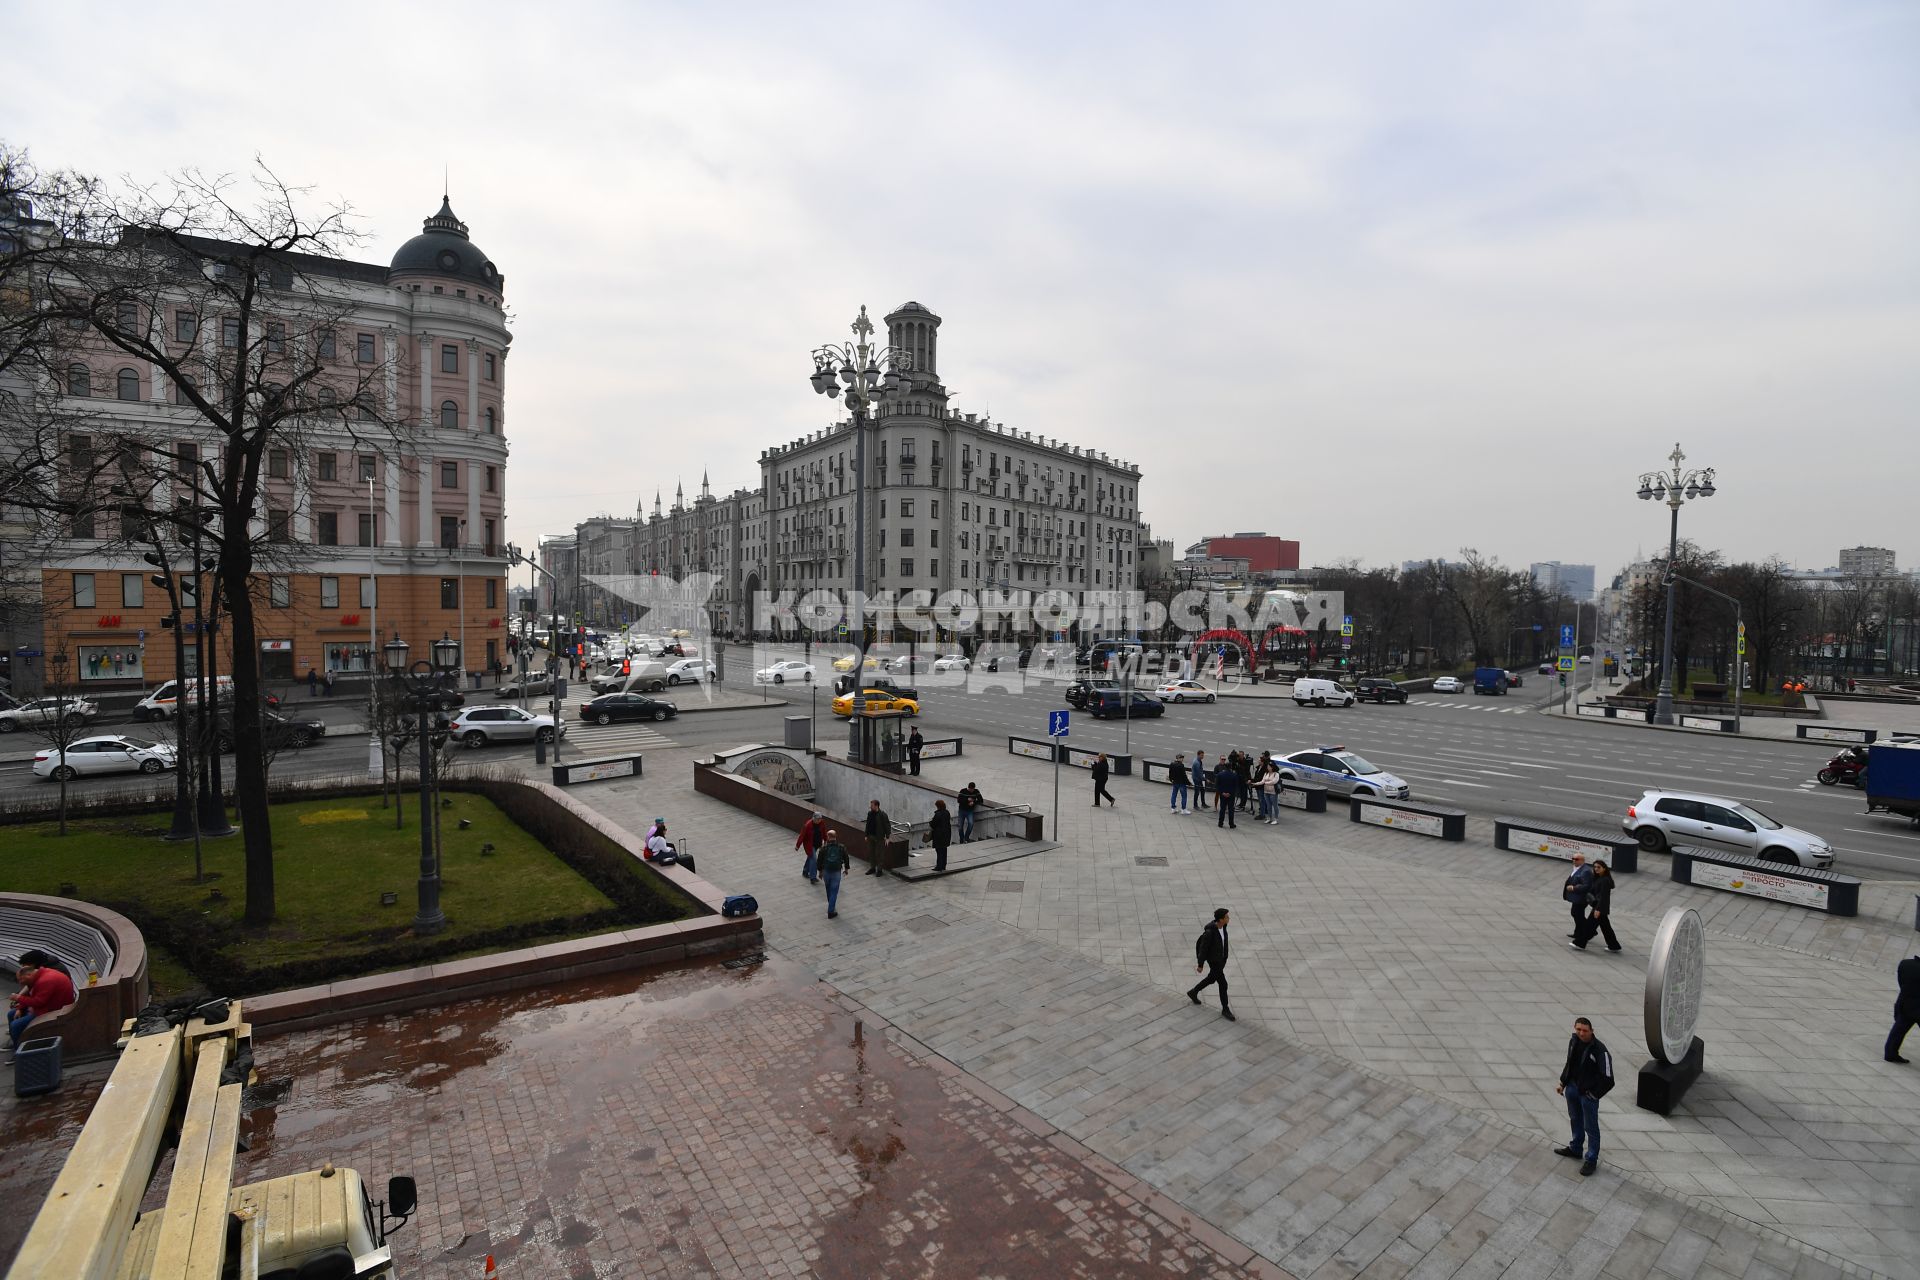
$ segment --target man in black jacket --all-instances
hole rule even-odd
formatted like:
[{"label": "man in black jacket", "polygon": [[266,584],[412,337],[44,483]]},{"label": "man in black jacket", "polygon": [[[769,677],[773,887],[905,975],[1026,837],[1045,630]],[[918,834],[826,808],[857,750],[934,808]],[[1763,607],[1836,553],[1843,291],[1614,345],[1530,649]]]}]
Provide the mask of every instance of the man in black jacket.
[{"label": "man in black jacket", "polygon": [[1905,1065],[1910,1061],[1901,1056],[1900,1051],[1906,1033],[1920,1022],[1920,954],[1899,962],[1897,970],[1899,990],[1895,1005],[1895,1019],[1885,1046],[1884,1060]]},{"label": "man in black jacket", "polygon": [[1611,1057],[1605,1045],[1595,1037],[1591,1021],[1581,1016],[1575,1022],[1557,1092],[1565,1097],[1571,1126],[1571,1138],[1566,1146],[1556,1149],[1556,1154],[1575,1159],[1582,1158],[1583,1136],[1585,1141],[1584,1159],[1580,1172],[1584,1177],[1595,1173],[1600,1144],[1597,1104],[1614,1085]]},{"label": "man in black jacket", "polygon": [[1103,796],[1111,807],[1118,804],[1107,790],[1107,784],[1110,774],[1110,767],[1105,753],[1099,753],[1091,768],[1091,775],[1094,786],[1094,797],[1092,807],[1099,808]]},{"label": "man in black jacket", "polygon": [[1593,880],[1593,873],[1586,865],[1584,855],[1576,853],[1571,858],[1572,870],[1563,885],[1563,898],[1569,905],[1574,931],[1568,937],[1578,942],[1584,941],[1584,929],[1588,908],[1588,890]]},{"label": "man in black jacket", "polygon": [[892,830],[891,819],[882,809],[879,800],[870,800],[870,807],[865,819],[864,830],[867,840],[869,859],[869,865],[865,875],[883,875],[885,868],[886,844]]},{"label": "man in black jacket", "polygon": [[1227,908],[1219,908],[1214,912],[1212,921],[1205,926],[1196,943],[1196,971],[1207,970],[1207,976],[1186,993],[1194,1004],[1201,1003],[1199,993],[1208,986],[1218,984],[1222,1016],[1228,1020],[1237,1020],[1229,1007],[1228,984],[1223,970],[1230,954],[1228,931],[1230,913]]}]

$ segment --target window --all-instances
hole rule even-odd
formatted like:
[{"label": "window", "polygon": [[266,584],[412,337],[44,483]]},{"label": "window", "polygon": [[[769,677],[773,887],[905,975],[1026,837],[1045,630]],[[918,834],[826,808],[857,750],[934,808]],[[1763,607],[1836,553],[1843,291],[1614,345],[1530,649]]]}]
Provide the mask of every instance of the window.
[{"label": "window", "polygon": [[140,330],[139,307],[138,302],[122,301],[116,304],[116,327],[124,333],[131,334],[136,333]]},{"label": "window", "polygon": [[320,581],[320,608],[331,610],[339,608],[339,578],[331,576],[321,576]]},{"label": "window", "polygon": [[177,375],[173,385],[173,403],[178,404],[192,404],[189,390],[197,388],[197,382],[193,375],[184,373]]},{"label": "window", "polygon": [[356,358],[358,363],[371,364],[376,362],[375,335],[368,333],[358,333],[357,338],[357,345]]},{"label": "window", "polygon": [[336,335],[332,329],[325,329],[319,331],[316,337],[316,356],[320,359],[330,360],[336,357]]},{"label": "window", "polygon": [[498,594],[499,580],[488,577],[485,581],[485,606],[489,609],[498,608]]},{"label": "window", "polygon": [[486,492],[492,493],[497,491],[497,467],[488,464],[485,469],[484,487]]},{"label": "window", "polygon": [[484,366],[484,377],[489,381],[496,381],[496,356],[490,353],[483,356]]},{"label": "window", "polygon": [[221,346],[228,348],[237,348],[240,344],[240,320],[236,317],[227,317],[222,319],[221,326]]},{"label": "window", "polygon": [[446,461],[440,464],[440,487],[447,489],[457,489],[459,486],[457,462]]},{"label": "window", "polygon": [[182,608],[192,608],[197,602],[197,580],[193,575],[185,574],[179,576],[177,587],[178,598]]},{"label": "window", "polygon": [[441,348],[441,358],[440,371],[447,373],[459,373],[459,355],[458,346],[453,344],[443,344]]},{"label": "window", "polygon": [[124,401],[138,401],[141,397],[139,376],[136,370],[129,368],[121,368],[116,375],[117,391],[117,399]]},{"label": "window", "polygon": [[377,538],[377,527],[376,516],[372,513],[363,512],[358,514],[358,546],[369,547],[375,545]]},{"label": "window", "polygon": [[323,481],[332,481],[337,479],[337,459],[335,454],[331,452],[322,452],[317,455],[317,466],[318,478]]},{"label": "window", "polygon": [[489,556],[497,555],[497,525],[495,519],[488,518],[484,520],[484,553]]},{"label": "window", "polygon": [[318,512],[318,545],[331,546],[338,545],[338,513],[331,511]]},{"label": "window", "polygon": [[194,474],[198,461],[198,450],[196,442],[179,442],[176,446],[176,466],[179,476],[190,481]]},{"label": "window", "polygon": [[461,522],[457,516],[440,516],[440,545],[445,549],[454,549],[460,545],[460,526]]},{"label": "window", "polygon": [[278,448],[268,450],[268,464],[267,471],[270,478],[284,479],[288,477],[289,471],[289,459],[287,450]]},{"label": "window", "polygon": [[88,396],[92,395],[90,371],[87,365],[80,363],[74,363],[69,366],[67,378],[68,393],[73,396]]},{"label": "window", "polygon": [[937,577],[940,571],[938,558],[934,558],[929,561],[929,575]]},{"label": "window", "polygon": [[266,518],[266,541],[276,543],[284,543],[290,541],[290,514],[286,509],[268,507]]},{"label": "window", "polygon": [[184,344],[193,344],[197,339],[198,323],[196,314],[189,310],[176,310],[175,315],[175,340]]},{"label": "window", "polygon": [[914,566],[915,562],[911,559],[903,558],[900,562],[900,576],[905,577],[909,577],[914,576]]},{"label": "window", "polygon": [[458,429],[459,423],[459,414],[458,405],[452,399],[441,402],[440,411],[440,426],[445,429]]},{"label": "window", "polygon": [[483,411],[484,431],[490,435],[497,434],[497,424],[496,409],[489,407]]},{"label": "window", "polygon": [[283,352],[285,347],[285,325],[280,322],[269,322],[266,327],[266,337],[267,349],[271,352],[277,354]]},{"label": "window", "polygon": [[940,503],[938,499],[934,499],[930,501],[930,514],[931,518],[938,519],[940,515]]},{"label": "window", "polygon": [[290,607],[290,580],[284,576],[274,576],[269,579],[269,601],[271,607],[284,609]]},{"label": "window", "polygon": [[145,578],[142,573],[126,573],[121,575],[122,608],[143,608]]},{"label": "window", "polygon": [[940,533],[938,529],[930,530],[930,537],[929,546],[933,548],[938,548],[940,544],[939,541]]},{"label": "window", "polygon": [[899,515],[903,517],[910,517],[914,515],[914,500],[910,499],[901,499],[899,502]]},{"label": "window", "polygon": [[899,545],[903,547],[910,547],[914,545],[915,541],[915,530],[911,528],[905,528],[900,530],[899,541]]},{"label": "window", "polygon": [[441,578],[440,583],[440,608],[445,609],[459,609],[459,580],[455,578]]},{"label": "window", "polygon": [[375,480],[376,476],[376,459],[370,455],[357,455],[357,480],[362,483]]},{"label": "window", "polygon": [[886,508],[886,499],[880,498],[878,505],[878,515],[883,518],[887,515]]},{"label": "window", "polygon": [[90,609],[95,607],[95,579],[93,573],[73,573],[72,578],[73,600],[75,607]]},{"label": "window", "polygon": [[369,609],[377,607],[377,580],[367,575],[359,578],[359,591],[360,607]]}]

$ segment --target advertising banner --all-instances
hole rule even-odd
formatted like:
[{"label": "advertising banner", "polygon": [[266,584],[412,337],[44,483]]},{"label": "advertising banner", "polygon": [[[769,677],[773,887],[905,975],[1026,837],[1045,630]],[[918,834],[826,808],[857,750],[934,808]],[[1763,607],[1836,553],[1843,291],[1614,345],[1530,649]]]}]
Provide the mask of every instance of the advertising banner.
[{"label": "advertising banner", "polygon": [[1799,880],[1773,874],[1694,860],[1691,865],[1691,880],[1693,884],[1824,910],[1828,907],[1829,886],[1825,883]]}]

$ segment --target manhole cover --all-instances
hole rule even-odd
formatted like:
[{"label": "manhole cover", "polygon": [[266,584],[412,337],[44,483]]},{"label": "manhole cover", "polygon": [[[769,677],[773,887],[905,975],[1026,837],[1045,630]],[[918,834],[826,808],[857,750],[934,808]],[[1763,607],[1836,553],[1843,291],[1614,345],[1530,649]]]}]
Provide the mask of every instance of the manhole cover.
[{"label": "manhole cover", "polygon": [[925,914],[909,918],[901,922],[903,927],[915,932],[926,932],[947,926],[947,922],[931,915]]},{"label": "manhole cover", "polygon": [[1154,867],[1165,867],[1169,865],[1168,859],[1163,856],[1138,856],[1134,859],[1137,866]]},{"label": "manhole cover", "polygon": [[997,880],[988,881],[986,888],[990,892],[1021,892],[1024,888],[1024,882]]},{"label": "manhole cover", "polygon": [[723,962],[722,967],[730,969],[740,969],[764,963],[766,959],[765,953],[753,952]]}]

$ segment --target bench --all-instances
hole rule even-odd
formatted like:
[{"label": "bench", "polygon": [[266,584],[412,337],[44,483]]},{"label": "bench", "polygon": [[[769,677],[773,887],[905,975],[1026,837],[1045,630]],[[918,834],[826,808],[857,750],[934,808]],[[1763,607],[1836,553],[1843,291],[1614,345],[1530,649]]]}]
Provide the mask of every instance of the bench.
[{"label": "bench", "polygon": [[39,948],[56,957],[79,989],[86,986],[90,975],[105,975],[112,970],[114,951],[108,940],[98,929],[72,918],[9,906],[0,906],[0,962],[17,971],[20,956],[27,950]]},{"label": "bench", "polygon": [[123,1022],[146,1005],[150,992],[147,951],[137,928],[125,917],[106,908],[75,899],[28,894],[0,893],[0,961],[17,969],[20,953],[36,947],[53,954],[75,983],[76,1003],[36,1019],[28,1032],[32,1038],[61,1037],[63,1058],[69,1062],[113,1053]]},{"label": "bench", "polygon": [[1387,827],[1452,842],[1464,842],[1466,814],[1464,810],[1400,800],[1354,795],[1349,798],[1349,815],[1352,822]]},{"label": "bench", "polygon": [[1500,849],[1571,861],[1576,853],[1590,860],[1605,859],[1611,871],[1622,873],[1637,872],[1638,842],[1620,832],[1610,833],[1602,829],[1561,825],[1511,817],[1495,817],[1495,846]]},{"label": "bench", "polygon": [[1720,852],[1693,846],[1675,846],[1672,850],[1672,881],[1777,901],[1839,916],[1857,916],[1860,880],[1831,871],[1763,861],[1747,855]]}]

